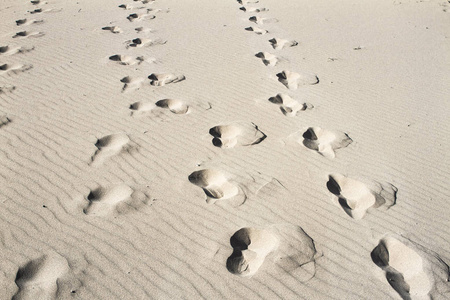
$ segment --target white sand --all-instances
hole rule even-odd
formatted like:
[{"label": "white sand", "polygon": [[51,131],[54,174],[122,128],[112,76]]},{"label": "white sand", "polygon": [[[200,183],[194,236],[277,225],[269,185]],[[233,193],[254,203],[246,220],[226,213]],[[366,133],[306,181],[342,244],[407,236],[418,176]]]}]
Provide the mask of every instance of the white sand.
[{"label": "white sand", "polygon": [[[381,0],[377,1],[267,0],[243,5],[234,0],[199,1],[191,0],[122,1],[116,0],[39,1],[2,0],[0,7],[0,299],[376,299],[450,299],[449,269],[450,259],[450,152],[450,44],[450,3],[443,0]],[[244,254],[233,274],[226,267],[234,249]],[[250,228],[235,247],[229,239],[242,228]]]}]

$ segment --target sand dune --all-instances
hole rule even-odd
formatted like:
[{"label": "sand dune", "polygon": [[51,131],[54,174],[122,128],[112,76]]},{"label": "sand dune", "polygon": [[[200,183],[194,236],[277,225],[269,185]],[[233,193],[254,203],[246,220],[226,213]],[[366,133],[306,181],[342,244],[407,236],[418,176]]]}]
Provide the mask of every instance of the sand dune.
[{"label": "sand dune", "polygon": [[4,0],[0,6],[0,206],[0,299],[450,299],[449,205],[450,149],[448,41],[450,4],[445,1],[397,1],[225,0],[217,1],[133,0],[118,1]]}]

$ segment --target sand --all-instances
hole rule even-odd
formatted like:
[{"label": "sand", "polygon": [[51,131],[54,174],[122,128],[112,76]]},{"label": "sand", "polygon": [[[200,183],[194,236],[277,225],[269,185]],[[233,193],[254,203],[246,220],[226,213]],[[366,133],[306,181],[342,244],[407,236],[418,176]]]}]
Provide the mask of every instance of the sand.
[{"label": "sand", "polygon": [[450,263],[450,188],[447,182],[450,177],[450,105],[448,99],[450,88],[450,4],[443,0],[318,1],[304,0],[217,1],[171,0],[141,1],[126,0],[30,1],[3,0],[0,6],[0,256],[0,299],[450,299],[449,267]]}]

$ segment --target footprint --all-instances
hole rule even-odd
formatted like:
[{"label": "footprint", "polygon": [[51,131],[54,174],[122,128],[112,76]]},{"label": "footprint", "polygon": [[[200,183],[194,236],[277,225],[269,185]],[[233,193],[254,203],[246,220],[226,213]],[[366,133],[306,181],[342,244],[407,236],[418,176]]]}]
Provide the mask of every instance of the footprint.
[{"label": "footprint", "polygon": [[266,52],[260,52],[255,55],[255,56],[262,59],[262,62],[267,66],[274,66],[277,64],[278,60],[278,58],[273,54]]},{"label": "footprint", "polygon": [[270,230],[246,227],[236,231],[230,239],[230,243],[233,248],[233,252],[229,258],[227,259],[226,266],[229,272],[243,277],[251,277],[257,272],[264,262],[265,259],[268,254],[276,250],[279,245],[279,240],[274,233],[273,234]]},{"label": "footprint", "polygon": [[45,21],[41,20],[38,20],[34,19],[30,20],[24,19],[20,19],[15,21],[17,26],[25,26],[33,24],[41,24]]},{"label": "footprint", "polygon": [[288,71],[282,71],[282,72],[275,75],[278,77],[278,81],[284,85],[289,89],[291,90],[295,90],[297,89],[299,85],[313,85],[319,83],[319,79],[316,75],[308,73],[299,73]]},{"label": "footprint", "polygon": [[48,13],[59,12],[63,10],[61,9],[47,9],[43,10],[42,8],[37,8],[39,9],[36,9],[28,12],[31,14],[44,13]]},{"label": "footprint", "polygon": [[170,9],[166,9],[154,8],[148,8],[147,11],[147,13],[151,13],[149,12],[156,13],[169,13],[170,11]]},{"label": "footprint", "polygon": [[5,126],[9,124],[10,122],[11,124],[11,120],[5,115],[1,116],[0,117],[0,128]]},{"label": "footprint", "polygon": [[4,65],[0,65],[0,75],[8,74],[12,73],[13,74],[17,74],[29,70],[34,67],[31,65],[13,64],[2,64]]},{"label": "footprint", "polygon": [[133,190],[128,186],[124,184],[120,184],[109,188],[100,187],[91,191],[87,198],[89,202],[83,211],[86,215],[101,216],[106,216],[112,214],[115,210],[118,205],[131,197]]},{"label": "footprint", "polygon": [[351,217],[358,220],[363,218],[367,210],[372,207],[377,208],[383,206],[387,209],[396,204],[396,197],[398,189],[391,184],[382,184],[374,182],[370,189],[366,184],[340,174],[329,175],[329,180],[327,183],[327,187],[330,192],[335,195],[334,201],[341,206],[346,213]]},{"label": "footprint", "polygon": [[19,290],[12,298],[12,300],[51,299],[58,299],[58,292],[61,278],[68,274],[70,270],[69,264],[65,258],[54,252],[51,253],[30,261],[24,266],[19,269],[16,276],[15,282]]},{"label": "footprint", "polygon": [[253,26],[245,28],[245,30],[250,31],[252,31],[259,35],[263,35],[267,33],[268,33],[268,31],[255,26]]},{"label": "footprint", "polygon": [[142,14],[132,13],[134,14],[130,14],[127,18],[130,22],[133,22],[145,20],[150,20],[156,18],[156,16],[155,15],[147,14]]},{"label": "footprint", "polygon": [[291,41],[283,39],[276,38],[272,38],[274,39],[269,40],[270,43],[275,50],[284,49],[282,48],[297,46],[298,44],[298,42],[294,40]]},{"label": "footprint", "polygon": [[[135,57],[125,55],[121,55],[117,54],[109,57],[109,60],[114,61],[122,65],[129,65],[140,64],[145,61],[144,57],[143,56]],[[153,59],[148,62],[150,62],[154,61],[154,59]]]},{"label": "footprint", "polygon": [[235,185],[228,181],[227,177],[220,171],[212,169],[204,169],[202,170],[196,171],[190,174],[188,178],[191,183],[196,185],[202,188],[205,193],[207,197],[206,202],[209,203],[214,203],[218,200],[222,200],[231,198],[239,194],[239,188]]},{"label": "footprint", "polygon": [[130,10],[133,9],[133,6],[132,6],[128,4],[122,4],[117,7],[122,8],[126,10]]},{"label": "footprint", "polygon": [[106,26],[108,27],[103,27],[102,30],[106,30],[116,34],[116,33],[120,33],[124,31],[123,30],[117,26]]},{"label": "footprint", "polygon": [[404,300],[417,299],[431,299],[428,295],[433,286],[432,278],[426,274],[424,266],[425,262],[423,258],[414,250],[393,237],[387,237],[380,240],[379,244],[375,247],[371,253],[372,261],[385,272],[386,279],[392,287]]},{"label": "footprint", "polygon": [[127,48],[132,47],[144,47],[158,45],[164,45],[167,41],[160,39],[153,40],[144,38],[134,38],[136,39],[126,41],[125,43],[127,44]]},{"label": "footprint", "polygon": [[237,0],[237,2],[243,5],[250,4],[255,4],[260,2],[257,0]]},{"label": "footprint", "polygon": [[120,80],[124,84],[122,88],[122,92],[124,92],[130,90],[134,90],[139,89],[142,85],[145,79],[146,78],[131,78],[130,76],[126,76]]},{"label": "footprint", "polygon": [[241,10],[245,12],[250,12],[257,13],[262,12],[269,11],[268,9],[264,8],[247,7],[247,9],[245,6],[241,6],[243,7],[240,7],[240,11]]},{"label": "footprint", "polygon": [[16,88],[15,86],[7,85],[3,86],[0,86],[0,94],[8,93],[13,92]]},{"label": "footprint", "polygon": [[297,112],[308,110],[313,108],[314,106],[312,104],[308,103],[301,103],[296,100],[292,99],[289,95],[280,93],[281,94],[278,94],[274,97],[269,98],[269,101],[280,106],[280,109],[283,114],[287,116],[295,116],[299,113]]},{"label": "footprint", "polygon": [[48,4],[48,2],[46,1],[36,0],[32,0],[30,1],[33,5],[44,4]]},{"label": "footprint", "polygon": [[11,38],[20,38],[37,37],[41,37],[45,35],[45,33],[41,32],[36,32],[24,31],[20,31],[22,32],[18,32]]},{"label": "footprint", "polygon": [[184,114],[188,113],[189,107],[189,106],[182,101],[181,100],[173,99],[164,99],[156,102],[155,105],[158,107],[168,109],[173,113],[176,114]]},{"label": "footprint", "polygon": [[265,24],[274,23],[278,22],[278,19],[274,18],[263,18],[255,16],[253,16],[249,18],[249,21],[253,22],[260,25]]},{"label": "footprint", "polygon": [[170,73],[168,73],[160,74],[153,73],[147,77],[150,79],[150,84],[154,86],[163,86],[167,84],[180,82],[186,79],[184,75],[177,75]]},{"label": "footprint", "polygon": [[4,46],[0,46],[0,54],[3,55],[13,55],[19,53],[24,53],[29,52],[35,49],[34,47],[16,47]]},{"label": "footprint", "polygon": [[309,127],[303,134],[303,145],[309,149],[314,150],[318,152],[322,155],[328,158],[335,158],[335,152],[337,149],[344,148],[351,144],[353,141],[346,133],[338,131],[331,131],[323,129],[319,127]]},{"label": "footprint", "polygon": [[249,146],[258,144],[262,142],[267,136],[253,123],[250,124],[242,122],[240,123],[235,123],[227,125],[221,125],[213,127],[209,130],[209,134],[213,136],[212,143],[214,146],[222,148],[232,148],[237,145],[242,146]]},{"label": "footprint", "polygon": [[110,157],[120,153],[123,148],[129,143],[130,139],[126,134],[122,133],[118,133],[114,134],[108,135],[99,139],[95,145],[98,149],[92,157],[91,160],[92,160],[91,165],[96,166],[101,164]]},{"label": "footprint", "polygon": [[155,32],[150,28],[140,27],[136,27],[138,28],[135,28],[135,31],[139,33],[146,33]]}]

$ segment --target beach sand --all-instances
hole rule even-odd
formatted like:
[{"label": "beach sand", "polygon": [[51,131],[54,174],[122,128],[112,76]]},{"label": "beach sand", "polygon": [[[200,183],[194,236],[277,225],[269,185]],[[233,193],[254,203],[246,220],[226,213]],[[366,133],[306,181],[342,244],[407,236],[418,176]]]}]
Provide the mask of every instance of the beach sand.
[{"label": "beach sand", "polygon": [[197,1],[158,0],[154,1],[110,0],[46,1],[4,0],[0,6],[0,163],[0,299],[450,299],[449,269],[450,259],[450,185],[450,117],[450,44],[450,3],[443,0],[327,1],[323,0]]}]

